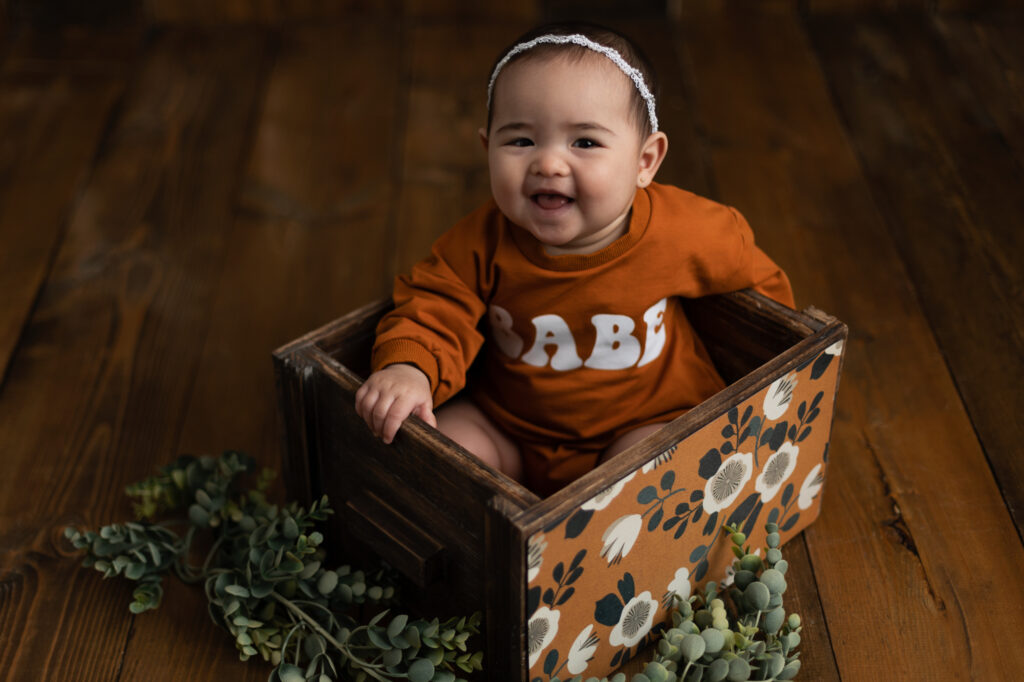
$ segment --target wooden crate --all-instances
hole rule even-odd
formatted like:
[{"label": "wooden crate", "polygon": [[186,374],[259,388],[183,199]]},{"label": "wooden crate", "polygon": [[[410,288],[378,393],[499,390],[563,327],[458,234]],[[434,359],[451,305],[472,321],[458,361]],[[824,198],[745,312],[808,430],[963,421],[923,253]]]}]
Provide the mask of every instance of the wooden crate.
[{"label": "wooden crate", "polygon": [[631,659],[657,635],[670,591],[724,577],[732,556],[721,526],[726,522],[741,525],[755,546],[764,546],[764,523],[776,520],[785,540],[799,532],[818,516],[846,326],[814,308],[797,313],[750,290],[685,302],[687,313],[729,386],[656,433],[544,500],[497,472],[418,419],[410,418],[389,447],[374,437],[354,410],[354,394],[367,372],[375,325],[391,304],[382,301],[353,312],[281,348],[274,353],[286,448],[285,473],[290,495],[306,500],[327,493],[337,511],[328,527],[329,540],[351,557],[371,549],[421,588],[404,597],[402,607],[437,617],[485,611],[485,679],[506,680],[602,675]]}]

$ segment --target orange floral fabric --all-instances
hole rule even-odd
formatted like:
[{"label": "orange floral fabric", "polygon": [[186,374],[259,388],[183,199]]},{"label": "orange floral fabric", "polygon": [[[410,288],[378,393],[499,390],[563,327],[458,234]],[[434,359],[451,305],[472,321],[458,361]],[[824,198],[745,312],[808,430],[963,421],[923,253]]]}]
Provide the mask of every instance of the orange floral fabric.
[{"label": "orange floral fabric", "polygon": [[775,379],[754,395],[586,502],[568,516],[529,537],[527,563],[528,650],[531,682],[606,675],[637,655],[644,646],[656,640],[665,625],[673,592],[685,596],[708,580],[731,582],[731,544],[721,529],[725,523],[741,527],[753,547],[763,547],[766,522],[776,522],[785,540],[795,535],[817,517],[827,464],[829,437],[843,341],[827,347],[801,367]]}]

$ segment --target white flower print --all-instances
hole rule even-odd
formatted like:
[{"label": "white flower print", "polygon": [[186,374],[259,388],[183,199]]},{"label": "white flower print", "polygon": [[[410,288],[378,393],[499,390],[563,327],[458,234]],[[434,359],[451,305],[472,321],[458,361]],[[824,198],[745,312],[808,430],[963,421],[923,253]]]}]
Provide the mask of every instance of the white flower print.
[{"label": "white flower print", "polygon": [[532,582],[538,574],[543,562],[543,553],[547,547],[547,543],[543,533],[538,533],[530,537],[528,544],[528,554],[527,558],[528,574],[528,582]]},{"label": "white flower print", "polygon": [[822,465],[819,461],[810,471],[802,484],[798,499],[798,507],[802,510],[809,508],[818,494],[824,482],[824,478],[821,471]]},{"label": "white flower print", "polygon": [[653,459],[644,464],[642,468],[642,473],[648,473],[656,469],[663,464],[671,461],[673,454],[676,450],[678,446],[674,445],[662,452]]},{"label": "white flower print", "polygon": [[542,652],[554,639],[557,634],[560,612],[556,610],[551,610],[546,606],[541,606],[531,618],[528,625],[528,637],[529,667],[533,667]]},{"label": "white flower print", "polygon": [[618,562],[629,553],[637,539],[642,526],[642,517],[638,514],[631,514],[619,518],[608,527],[602,536],[604,544],[600,554],[608,560],[609,565]]},{"label": "white flower print", "polygon": [[730,506],[749,480],[752,474],[753,453],[735,453],[721,464],[718,470],[707,482],[705,486],[703,505],[704,511],[709,514],[717,512]]},{"label": "white flower print", "polygon": [[658,607],[657,601],[653,600],[649,591],[646,591],[632,599],[624,607],[619,621],[613,629],[609,636],[609,643],[614,646],[633,647],[651,630]]},{"label": "white flower print", "polygon": [[755,483],[755,490],[761,493],[762,502],[766,503],[773,499],[781,486],[792,473],[796,465],[799,451],[799,447],[786,440],[778,450],[769,457]]},{"label": "white flower print", "polygon": [[796,373],[793,372],[776,380],[769,386],[763,404],[763,411],[766,419],[770,421],[776,420],[785,413],[792,399],[794,390],[798,382]]},{"label": "white flower print", "polygon": [[666,592],[663,597],[662,602],[667,608],[671,607],[673,595],[677,595],[684,600],[690,596],[691,590],[691,585],[689,579],[689,571],[688,567],[681,567],[676,571],[673,579],[669,584]]},{"label": "white flower print", "polygon": [[635,470],[608,488],[599,493],[582,505],[580,509],[587,510],[600,510],[605,508],[621,491],[626,484],[636,475],[637,471]]},{"label": "white flower print", "polygon": [[844,344],[843,340],[839,340],[828,347],[823,351],[827,354],[834,356],[839,356],[843,349]]},{"label": "white flower print", "polygon": [[576,675],[583,673],[594,656],[600,640],[593,632],[594,627],[593,624],[589,624],[579,633],[570,650],[567,663],[568,670],[571,674]]}]

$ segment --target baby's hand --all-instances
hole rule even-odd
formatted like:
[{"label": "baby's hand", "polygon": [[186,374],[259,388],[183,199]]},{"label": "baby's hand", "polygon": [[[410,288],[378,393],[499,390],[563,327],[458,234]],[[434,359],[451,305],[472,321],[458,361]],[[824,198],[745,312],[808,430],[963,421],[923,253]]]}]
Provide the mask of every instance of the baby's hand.
[{"label": "baby's hand", "polygon": [[402,423],[410,414],[414,414],[431,426],[436,427],[436,420],[432,411],[433,406],[429,378],[413,365],[393,364],[373,373],[356,392],[356,411],[366,422],[372,431],[386,443],[390,444]]}]

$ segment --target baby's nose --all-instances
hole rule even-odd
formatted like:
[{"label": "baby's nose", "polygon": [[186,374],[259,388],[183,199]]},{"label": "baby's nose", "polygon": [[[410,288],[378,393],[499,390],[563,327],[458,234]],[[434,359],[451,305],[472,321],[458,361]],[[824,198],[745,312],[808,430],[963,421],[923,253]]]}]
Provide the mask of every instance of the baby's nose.
[{"label": "baby's nose", "polygon": [[532,172],[544,176],[555,176],[566,175],[568,172],[568,165],[559,153],[553,150],[539,150],[534,160],[533,165]]}]

